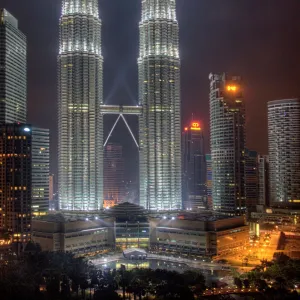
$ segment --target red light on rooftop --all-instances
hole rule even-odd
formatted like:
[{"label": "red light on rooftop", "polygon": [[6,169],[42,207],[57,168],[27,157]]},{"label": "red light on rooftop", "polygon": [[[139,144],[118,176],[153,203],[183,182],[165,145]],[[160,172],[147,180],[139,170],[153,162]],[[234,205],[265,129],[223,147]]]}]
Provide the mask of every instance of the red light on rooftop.
[{"label": "red light on rooftop", "polygon": [[191,128],[189,129],[193,130],[197,130],[200,131],[201,130],[200,123],[201,122],[192,122],[191,124]]}]

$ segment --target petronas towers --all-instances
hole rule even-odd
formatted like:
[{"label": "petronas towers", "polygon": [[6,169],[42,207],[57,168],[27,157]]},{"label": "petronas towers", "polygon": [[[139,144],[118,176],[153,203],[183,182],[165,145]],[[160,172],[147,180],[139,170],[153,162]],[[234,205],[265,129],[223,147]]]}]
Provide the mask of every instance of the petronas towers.
[{"label": "petronas towers", "polygon": [[103,123],[100,109],[103,99],[102,77],[103,73],[103,59],[101,53],[101,22],[98,15],[98,0],[63,0],[62,15],[60,21],[60,46],[58,60],[59,120],[58,128],[59,136],[59,148],[58,152],[59,164],[59,194],[60,208],[67,210],[93,210],[100,209],[102,205],[103,165]]},{"label": "petronas towers", "polygon": [[[103,125],[103,59],[101,53],[101,23],[99,16],[98,0],[63,0],[62,13],[60,21],[60,46],[58,60],[59,112],[59,147],[58,151],[59,165],[59,194],[60,208],[64,210],[98,210],[102,208],[103,198]],[[140,204],[149,209],[174,209],[181,208],[181,119],[180,86],[179,31],[176,15],[176,5],[175,0],[142,0],[142,19],[140,23],[140,52],[138,60],[139,72],[139,135],[140,171]]]}]

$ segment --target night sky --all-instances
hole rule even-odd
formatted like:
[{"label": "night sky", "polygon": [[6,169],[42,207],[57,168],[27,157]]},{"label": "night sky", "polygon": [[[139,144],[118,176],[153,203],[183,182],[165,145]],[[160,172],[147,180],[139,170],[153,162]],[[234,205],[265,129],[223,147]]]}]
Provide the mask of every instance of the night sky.
[{"label": "night sky", "polygon": [[[300,96],[300,0],[177,0],[180,29],[182,68],[182,108],[183,124],[189,119],[192,113],[202,121],[206,136],[209,136],[208,76],[210,72],[227,72],[242,75],[246,84],[247,134],[247,146],[263,154],[267,154],[267,132],[266,103],[270,100]],[[9,10],[19,21],[19,27],[27,35],[28,43],[28,123],[51,129],[51,171],[57,173],[57,78],[56,62],[58,50],[58,25],[61,9],[61,0],[0,0],[0,6]],[[104,87],[104,98],[106,104],[137,104],[137,90],[138,25],[140,18],[140,0],[100,0],[100,12],[103,25]],[[120,124],[111,141],[123,143],[127,175],[132,180],[137,176],[137,151],[125,127]],[[114,119],[108,116],[105,123],[107,133]],[[132,116],[129,121],[137,133],[137,120]],[[207,138],[207,152],[209,147]]]}]

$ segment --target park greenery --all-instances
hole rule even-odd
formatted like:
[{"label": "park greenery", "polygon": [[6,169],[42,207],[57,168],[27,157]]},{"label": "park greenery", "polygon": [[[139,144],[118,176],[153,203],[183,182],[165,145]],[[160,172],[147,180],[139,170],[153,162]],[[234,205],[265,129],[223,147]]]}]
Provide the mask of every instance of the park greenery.
[{"label": "park greenery", "polygon": [[7,260],[0,265],[0,291],[1,299],[10,300],[14,299],[35,300],[84,299],[106,300],[123,299],[134,299],[138,300],[147,298],[156,299],[183,299],[185,300],[194,299],[194,295],[200,297],[205,289],[205,280],[203,275],[199,272],[187,271],[181,274],[166,270],[136,269],[129,271],[124,268],[119,270],[109,269],[102,271],[96,267],[84,258],[76,257],[72,253],[35,251],[32,253],[28,253],[21,259],[13,260]]},{"label": "park greenery", "polygon": [[300,285],[300,260],[294,260],[283,254],[278,254],[272,261],[262,260],[260,265],[249,272],[242,275],[235,273],[234,283],[239,288],[248,288],[251,286],[255,286],[260,293],[265,297],[261,299],[279,300],[284,299],[299,299],[296,290]]},{"label": "park greenery", "polygon": [[[118,269],[110,269],[100,270],[83,257],[76,257],[73,253],[55,252],[42,252],[39,247],[35,246],[21,258],[12,257],[2,261],[0,265],[0,291],[1,299],[8,300],[20,299],[29,300],[60,300],[64,299],[109,300],[125,299],[138,300],[154,299],[163,300],[180,299],[184,300],[201,299],[232,299],[230,295],[220,295],[202,296],[206,288],[204,276],[198,271],[186,271],[182,273],[160,269],[155,270],[149,269],[140,269],[126,270],[125,265]],[[293,260],[284,255],[280,255],[272,262],[264,261],[251,271],[242,275],[234,273],[234,282],[238,289],[248,289],[255,286],[257,292],[248,295],[248,299],[265,299],[269,300],[286,299],[298,299],[298,295],[294,288],[300,283],[300,261]]]}]

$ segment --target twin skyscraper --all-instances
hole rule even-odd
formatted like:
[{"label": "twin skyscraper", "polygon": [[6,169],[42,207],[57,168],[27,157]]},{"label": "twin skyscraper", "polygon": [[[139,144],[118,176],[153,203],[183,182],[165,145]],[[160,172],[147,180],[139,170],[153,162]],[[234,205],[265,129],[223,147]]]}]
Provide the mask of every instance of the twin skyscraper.
[{"label": "twin skyscraper", "polygon": [[[111,106],[106,109],[103,100],[103,59],[101,51],[101,21],[99,17],[99,11],[98,0],[63,0],[62,13],[60,21],[60,45],[58,61],[59,111],[59,194],[60,208],[64,210],[97,210],[103,207],[103,162],[104,140],[103,131],[105,114],[116,112],[125,119],[126,107]],[[138,60],[139,96],[135,112],[139,117],[139,140],[137,144],[139,149],[140,163],[140,205],[152,210],[178,209],[182,206],[181,179],[181,116],[180,83],[179,30],[176,14],[176,0],[142,0],[142,15],[140,25],[140,51]]]}]

